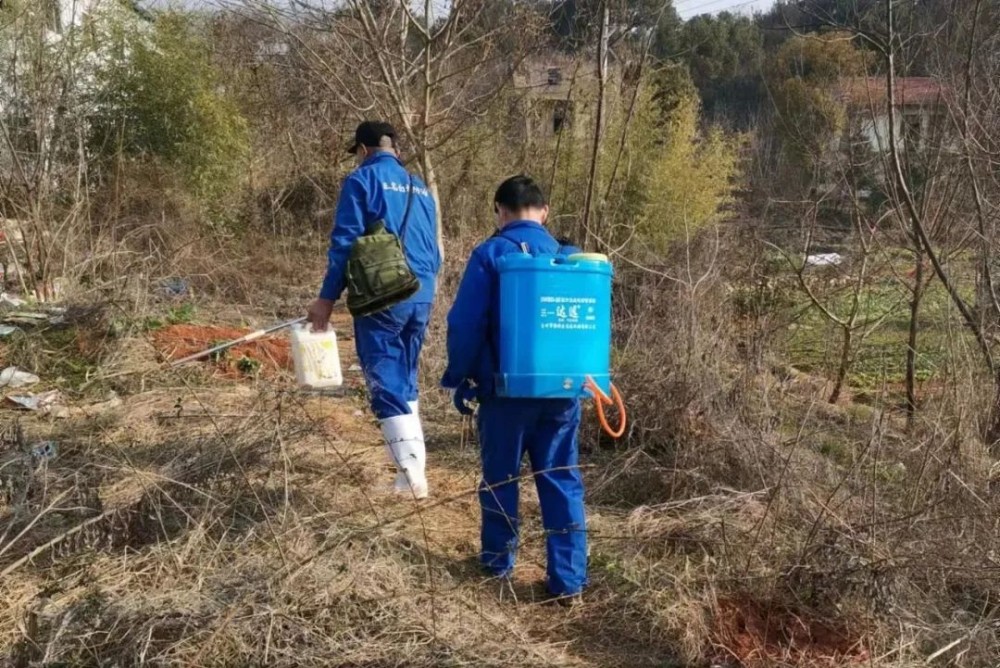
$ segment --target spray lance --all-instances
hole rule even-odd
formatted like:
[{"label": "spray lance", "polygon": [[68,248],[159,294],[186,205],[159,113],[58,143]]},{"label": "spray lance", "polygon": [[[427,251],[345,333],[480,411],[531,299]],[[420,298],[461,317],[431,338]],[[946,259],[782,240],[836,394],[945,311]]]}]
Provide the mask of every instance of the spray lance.
[{"label": "spray lance", "polygon": [[283,329],[292,328],[291,341],[291,351],[295,369],[296,379],[300,387],[310,390],[323,390],[343,385],[343,379],[335,331],[329,327],[325,331],[319,332],[310,331],[302,324],[308,320],[305,316],[257,330],[234,340],[220,344],[205,350],[172,362],[169,366],[176,367],[215,354],[239,344],[250,342]]},{"label": "spray lance", "polygon": [[250,342],[265,336],[299,324],[306,321],[306,317],[301,317],[296,319],[284,322],[260,329],[245,335],[237,339],[217,345],[208,349],[171,362],[170,366],[175,367],[204,358],[240,344]]},{"label": "spray lance", "polygon": [[[604,430],[613,438],[620,438],[624,433],[627,425],[625,407],[618,389],[612,383],[610,398],[592,377],[587,376],[585,387],[593,397],[599,422]],[[171,362],[170,366],[175,367],[199,360],[237,345],[253,341],[267,335],[298,325],[306,321],[307,317],[301,317],[251,332],[239,338]],[[454,392],[453,399],[455,406],[465,419],[474,414],[476,388],[473,384],[464,383]],[[611,427],[606,417],[604,408],[605,406],[615,405],[622,421],[617,428]]]}]

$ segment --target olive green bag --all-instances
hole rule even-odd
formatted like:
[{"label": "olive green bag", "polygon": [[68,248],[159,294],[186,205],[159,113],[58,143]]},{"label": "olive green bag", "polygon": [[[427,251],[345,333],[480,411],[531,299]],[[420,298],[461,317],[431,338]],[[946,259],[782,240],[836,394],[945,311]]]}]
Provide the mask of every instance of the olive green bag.
[{"label": "olive green bag", "polygon": [[351,251],[347,267],[347,307],[353,317],[372,315],[407,299],[419,290],[420,284],[407,263],[403,247],[413,194],[412,176],[409,183],[406,208],[398,237],[387,230],[384,220],[376,221],[358,238]]}]

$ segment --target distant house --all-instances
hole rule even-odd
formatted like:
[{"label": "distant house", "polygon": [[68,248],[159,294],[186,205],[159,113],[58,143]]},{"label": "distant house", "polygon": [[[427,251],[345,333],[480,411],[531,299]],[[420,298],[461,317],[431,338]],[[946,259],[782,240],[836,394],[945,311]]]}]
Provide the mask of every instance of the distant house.
[{"label": "distant house", "polygon": [[[598,91],[598,77],[596,61],[584,60],[554,52],[525,61],[513,77],[514,90],[522,95],[526,138],[535,141],[544,141],[555,138],[561,134],[576,139],[584,138],[590,130],[594,105]],[[615,75],[614,67],[609,67],[608,79],[613,79]]]},{"label": "distant house", "polygon": [[71,26],[79,26],[82,22],[85,15],[96,8],[101,0],[59,0],[60,10],[60,22],[56,29],[63,32]]},{"label": "distant house", "polygon": [[[895,134],[898,147],[902,150],[923,150],[937,133],[943,132],[946,119],[946,104],[948,89],[937,80],[925,77],[904,77],[896,80],[894,93],[895,119]],[[890,145],[890,118],[887,107],[888,87],[885,78],[868,77],[844,80],[839,87],[838,96],[847,106],[852,134],[862,136],[874,152],[881,154],[888,152]]]}]

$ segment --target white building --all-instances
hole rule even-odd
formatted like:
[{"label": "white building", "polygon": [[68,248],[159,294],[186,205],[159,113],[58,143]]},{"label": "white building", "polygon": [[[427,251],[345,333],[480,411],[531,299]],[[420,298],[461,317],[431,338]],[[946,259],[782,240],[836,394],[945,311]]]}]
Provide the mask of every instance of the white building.
[{"label": "white building", "polygon": [[[532,140],[553,140],[563,133],[575,140],[582,140],[591,130],[593,109],[595,108],[599,82],[596,62],[590,59],[578,59],[553,51],[525,60],[514,74],[513,83],[515,91],[522,95],[525,137]],[[608,71],[609,81],[618,74],[612,64]]]},{"label": "white building", "polygon": [[[914,149],[923,150],[934,136],[945,131],[947,89],[937,80],[925,77],[904,77],[896,80],[894,93],[895,119],[895,134],[898,147],[902,150]],[[886,153],[891,145],[890,118],[887,107],[888,89],[886,78],[869,77],[845,80],[840,87],[839,98],[847,104],[850,126],[855,134],[860,133],[867,141],[872,150],[877,153]]]},{"label": "white building", "polygon": [[[53,130],[57,117],[77,116],[86,118],[95,112],[95,105],[100,104],[98,73],[117,60],[126,59],[129,55],[116,47],[115,28],[126,26],[142,30],[143,23],[134,9],[122,0],[27,0],[27,11],[16,14],[9,29],[22,32],[43,28],[45,39],[40,43],[24,39],[0,40],[0,112],[19,139],[18,143],[29,148],[21,160],[29,160],[32,154],[47,155],[49,144],[58,133]],[[0,144],[0,170],[9,168],[12,160],[6,145]],[[49,75],[42,77],[32,76],[38,62],[43,63]],[[37,87],[31,95],[25,94],[25,81]]]}]

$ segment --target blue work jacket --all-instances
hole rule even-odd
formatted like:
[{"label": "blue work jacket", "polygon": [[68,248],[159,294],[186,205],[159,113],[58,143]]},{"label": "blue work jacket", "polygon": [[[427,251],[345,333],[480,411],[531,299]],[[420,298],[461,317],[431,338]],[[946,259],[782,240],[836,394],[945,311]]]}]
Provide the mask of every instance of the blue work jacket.
[{"label": "blue work jacket", "polygon": [[[344,182],[339,196],[328,256],[329,260],[327,272],[320,293],[320,297],[337,301],[346,287],[346,269],[351,249],[359,236],[375,221],[384,220],[388,231],[399,235],[406,207],[410,175],[396,156],[387,152],[378,152],[364,161],[361,166],[349,175]],[[403,247],[405,255],[411,269],[420,282],[421,288],[408,301],[414,303],[431,303],[434,297],[436,277],[441,265],[441,255],[437,240],[437,213],[433,197],[422,180],[414,174],[412,200]]]},{"label": "blue work jacket", "polygon": [[560,244],[541,224],[531,221],[514,221],[475,248],[468,262],[453,305],[447,317],[447,344],[448,364],[441,383],[444,388],[457,388],[465,379],[475,382],[479,399],[485,399],[495,394],[495,374],[498,369],[499,335],[499,278],[496,261],[505,254],[522,252],[521,243],[525,244],[531,255],[579,252],[575,247]]}]

